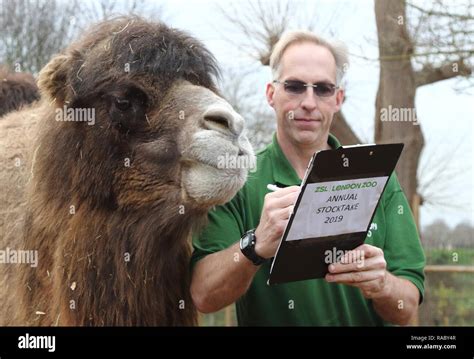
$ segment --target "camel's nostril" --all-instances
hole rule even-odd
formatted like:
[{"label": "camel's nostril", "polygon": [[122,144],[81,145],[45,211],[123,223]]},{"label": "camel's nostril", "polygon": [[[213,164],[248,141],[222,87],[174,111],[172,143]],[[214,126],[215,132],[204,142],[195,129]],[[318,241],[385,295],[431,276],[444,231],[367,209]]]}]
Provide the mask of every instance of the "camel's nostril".
[{"label": "camel's nostril", "polygon": [[203,117],[203,127],[209,130],[213,130],[228,134],[230,133],[234,136],[239,136],[243,129],[243,119],[236,113],[233,110],[230,106],[213,105],[204,112]]},{"label": "camel's nostril", "polygon": [[219,115],[218,115],[209,114],[204,117],[205,124],[206,123],[212,127],[209,129],[215,129],[215,127],[224,129],[228,129],[229,127],[229,121],[226,117]]}]

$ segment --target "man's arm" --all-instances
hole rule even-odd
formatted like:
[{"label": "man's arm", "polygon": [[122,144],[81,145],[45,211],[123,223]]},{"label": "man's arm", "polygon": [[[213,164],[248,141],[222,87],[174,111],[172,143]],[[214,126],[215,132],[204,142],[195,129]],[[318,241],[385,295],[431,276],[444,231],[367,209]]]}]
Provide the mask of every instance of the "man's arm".
[{"label": "man's arm", "polygon": [[[191,295],[194,303],[199,311],[206,313],[215,312],[236,301],[247,291],[258,268],[241,253],[239,243],[236,238],[237,243],[224,250],[208,255],[196,263],[193,271],[191,285]],[[274,256],[279,242],[298,194],[299,186],[291,186],[266,195],[259,224],[255,232],[256,240],[255,252],[263,258],[270,258]]]},{"label": "man's arm", "polygon": [[417,312],[418,308],[420,294],[418,288],[413,283],[406,279],[398,277],[388,272],[387,273],[387,282],[385,294],[382,293],[378,296],[373,298],[374,308],[381,317],[387,321],[401,325],[408,325]]},{"label": "man's arm", "polygon": [[209,313],[217,311],[234,302],[247,291],[255,274],[259,268],[246,258],[240,251],[239,242],[226,249],[209,255],[200,260],[194,267],[191,286],[191,295],[196,306],[199,311],[205,313]]},{"label": "man's arm", "polygon": [[390,322],[401,325],[408,325],[418,309],[419,297],[419,292],[417,287],[406,279],[397,277],[387,271],[386,267],[386,263],[383,252],[380,248],[366,244],[364,244],[345,254],[340,262],[329,265],[329,274],[326,275],[326,280],[329,282],[351,285],[359,288],[365,297],[373,300],[374,308],[383,319]]}]

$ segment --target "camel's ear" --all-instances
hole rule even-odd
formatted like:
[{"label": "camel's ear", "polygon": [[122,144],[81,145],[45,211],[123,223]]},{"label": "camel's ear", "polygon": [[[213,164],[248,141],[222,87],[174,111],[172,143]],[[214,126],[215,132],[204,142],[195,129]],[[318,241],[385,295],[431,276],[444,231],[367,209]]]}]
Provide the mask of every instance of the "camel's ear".
[{"label": "camel's ear", "polygon": [[66,55],[57,55],[51,59],[49,63],[40,71],[38,79],[38,85],[42,94],[60,104],[64,103],[66,95],[66,90],[67,75],[70,65],[70,57]]}]

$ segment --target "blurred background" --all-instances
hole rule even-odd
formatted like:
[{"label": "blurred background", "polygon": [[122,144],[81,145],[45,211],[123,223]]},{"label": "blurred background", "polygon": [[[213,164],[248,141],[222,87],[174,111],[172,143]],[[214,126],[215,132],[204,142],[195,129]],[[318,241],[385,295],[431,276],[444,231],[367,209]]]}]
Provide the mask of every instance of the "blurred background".
[{"label": "blurred background", "polygon": [[[246,119],[250,139],[257,150],[270,142],[275,126],[274,114],[265,99],[265,84],[272,80],[268,62],[272,47],[284,31],[294,29],[309,29],[325,37],[335,38],[346,43],[350,53],[350,63],[345,77],[346,98],[341,112],[336,116],[331,131],[346,145],[361,143],[404,142],[405,147],[397,174],[413,211],[427,258],[425,299],[414,325],[474,325],[474,96],[473,56],[474,52],[474,0],[433,0],[429,1],[405,0],[239,0],[166,0],[160,1],[114,0],[0,0],[0,116],[22,104],[8,102],[3,94],[16,81],[24,86],[25,103],[38,99],[35,77],[52,56],[65,47],[92,23],[118,15],[134,13],[187,31],[202,41],[215,55],[223,72],[218,84],[224,96]],[[201,316],[201,325],[236,326],[235,309],[231,306],[217,313]]]}]

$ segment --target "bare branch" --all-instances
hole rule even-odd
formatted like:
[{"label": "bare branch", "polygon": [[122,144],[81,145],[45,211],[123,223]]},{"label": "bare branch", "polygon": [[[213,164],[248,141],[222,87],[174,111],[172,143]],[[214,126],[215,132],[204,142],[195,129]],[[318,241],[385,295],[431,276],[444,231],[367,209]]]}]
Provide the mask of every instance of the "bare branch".
[{"label": "bare branch", "polygon": [[438,67],[434,67],[428,64],[424,66],[423,69],[415,73],[415,78],[416,86],[418,87],[459,76],[468,76],[472,74],[472,69],[464,63],[463,59],[458,59],[460,60],[443,64],[443,65]]},{"label": "bare branch", "polygon": [[7,64],[16,71],[25,71],[36,73],[47,63],[52,55],[60,51],[74,37],[78,30],[78,25],[76,21],[76,14],[80,12],[80,3],[76,0],[66,3],[57,0],[43,1],[25,0],[21,1],[9,0],[0,0],[0,27],[2,31],[0,38],[0,61]]},{"label": "bare branch", "polygon": [[238,45],[239,49],[265,66],[269,65],[269,58],[273,47],[283,33],[292,26],[313,30],[316,16],[307,12],[299,12],[297,7],[289,0],[280,0],[268,3],[262,0],[255,1],[239,2],[238,8],[235,4],[226,5],[226,7],[218,6],[218,10],[232,27],[244,36],[245,42]]},{"label": "bare branch", "polygon": [[474,48],[471,48],[467,49],[463,49],[443,50],[439,50],[422,52],[418,52],[413,54],[414,57],[428,56],[433,55],[458,55],[462,54],[466,57],[470,55],[474,54]]},{"label": "bare branch", "polygon": [[121,2],[115,2],[111,0],[100,0],[100,2],[81,2],[77,0],[66,2],[59,0],[40,1],[36,0],[0,0],[0,28],[2,32],[0,39],[0,62],[7,64],[16,71],[25,71],[36,73],[48,62],[52,55],[59,52],[76,37],[78,33],[92,22],[108,18],[114,14],[135,12],[144,13],[156,19],[162,16],[162,8],[142,0],[125,0]]},{"label": "bare branch", "polygon": [[446,17],[454,18],[455,19],[459,21],[474,20],[474,16],[467,14],[460,14],[452,13],[444,11],[437,11],[430,9],[425,9],[411,3],[407,2],[407,6],[408,6],[417,10],[429,16]]}]

